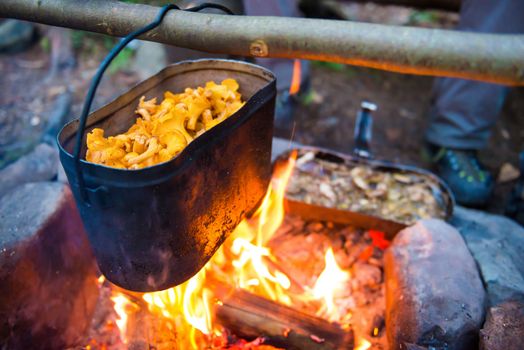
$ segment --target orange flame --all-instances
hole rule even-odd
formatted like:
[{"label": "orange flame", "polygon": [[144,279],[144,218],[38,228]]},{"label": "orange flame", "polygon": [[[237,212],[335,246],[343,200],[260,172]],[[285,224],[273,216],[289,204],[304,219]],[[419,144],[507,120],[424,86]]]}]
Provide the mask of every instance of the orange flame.
[{"label": "orange flame", "polygon": [[372,344],[367,340],[363,338],[361,338],[358,343],[354,350],[366,350],[370,349]]},{"label": "orange flame", "polygon": [[188,341],[193,349],[199,349],[199,344],[197,330],[206,335],[210,335],[212,331],[211,311],[209,306],[211,298],[209,290],[204,287],[206,276],[206,269],[204,268],[191,279],[179,286],[158,292],[144,294],[143,299],[148,303],[150,310],[161,314],[165,317],[174,321],[177,329],[177,334],[184,334],[188,335]]},{"label": "orange flame", "polygon": [[270,251],[266,246],[267,242],[272,238],[284,219],[284,199],[286,186],[294,168],[296,157],[295,152],[286,164],[276,169],[269,189],[261,205],[253,217],[251,222],[244,221],[238,226],[233,235],[234,238],[230,249],[236,258],[233,262],[236,278],[236,286],[253,292],[264,297],[287,304],[291,302],[288,295],[284,291],[290,288],[290,280],[286,275],[277,270],[272,272],[267,262],[275,260]]},{"label": "orange flame", "polygon": [[301,62],[299,59],[295,59],[294,61],[292,77],[289,92],[290,95],[294,95],[298,93],[300,89],[301,79]]},{"label": "orange flame", "polygon": [[131,308],[136,307],[124,294],[116,292],[111,298],[114,304],[114,309],[117,315],[115,322],[119,330],[121,340],[124,344],[127,343],[127,338],[126,334],[127,330],[128,314]]},{"label": "orange flame", "polygon": [[332,248],[330,248],[326,251],[325,258],[325,268],[319,276],[313,288],[313,296],[318,299],[323,299],[325,306],[323,309],[319,310],[319,314],[326,317],[331,321],[336,321],[340,319],[339,313],[335,303],[335,296],[337,291],[345,287],[350,277],[349,272],[341,269],[336,262]]},{"label": "orange flame", "polygon": [[267,193],[260,207],[251,219],[242,221],[232,234],[230,239],[219,250],[200,272],[182,285],[163,291],[144,294],[143,298],[148,304],[151,311],[158,313],[176,322],[177,334],[189,334],[188,341],[193,349],[198,349],[202,335],[210,336],[220,334],[220,330],[213,323],[211,310],[210,306],[215,297],[210,289],[206,288],[206,275],[213,274],[214,279],[223,280],[227,283],[237,287],[255,291],[260,295],[283,302],[290,303],[289,297],[282,291],[289,288],[290,282],[286,275],[278,271],[271,271],[265,260],[272,259],[271,251],[264,246],[282,223],[284,216],[284,197],[286,185],[294,167],[296,154],[286,164],[276,170]]},{"label": "orange flame", "polygon": [[97,279],[97,283],[98,287],[100,287],[104,284],[105,280],[105,276],[104,275],[100,275]]},{"label": "orange flame", "polygon": [[[197,349],[205,347],[214,336],[221,336],[221,329],[213,321],[212,304],[219,301],[211,284],[216,282],[247,290],[253,293],[290,306],[293,297],[302,301],[321,300],[323,306],[319,312],[320,316],[335,320],[338,316],[334,300],[336,292],[349,277],[349,273],[342,270],[337,265],[331,248],[326,253],[326,267],[319,277],[313,289],[306,289],[300,295],[289,292],[291,282],[287,275],[278,270],[278,265],[267,244],[280,226],[284,218],[284,199],[286,187],[295,165],[296,153],[293,153],[287,163],[279,165],[275,170],[268,191],[262,203],[251,219],[242,221],[229,238],[200,272],[186,282],[176,287],[163,291],[143,294],[143,298],[151,311],[172,321],[177,331],[177,341],[183,349]],[[125,335],[127,320],[125,312],[125,300],[116,295],[114,296],[115,309],[120,317],[117,323],[121,333]]]}]

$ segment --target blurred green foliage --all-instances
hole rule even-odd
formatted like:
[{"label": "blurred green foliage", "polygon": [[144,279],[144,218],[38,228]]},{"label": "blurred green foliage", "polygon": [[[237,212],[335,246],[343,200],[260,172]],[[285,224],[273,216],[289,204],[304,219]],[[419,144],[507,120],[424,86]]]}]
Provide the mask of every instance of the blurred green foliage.
[{"label": "blurred green foliage", "polygon": [[315,99],[315,91],[312,89],[309,90],[309,91],[302,96],[300,96],[300,103],[305,106],[309,106],[309,105],[313,104],[313,103]]},{"label": "blurred green foliage", "polygon": [[326,69],[335,71],[340,72],[344,71],[346,69],[346,65],[339,63],[328,62],[320,61],[314,61],[312,62],[313,66],[318,67],[326,68]]},{"label": "blurred green foliage", "polygon": [[433,24],[438,23],[439,19],[439,18],[438,14],[434,11],[429,10],[427,11],[413,11],[409,18],[408,23],[410,25]]},{"label": "blurred green foliage", "polygon": [[[101,61],[110,50],[112,49],[119,39],[107,35],[92,33],[76,30],[71,30],[71,38],[73,47],[78,55],[92,57]],[[134,51],[129,48],[124,48],[120,53],[113,61],[108,69],[108,73],[113,74],[127,67],[130,63],[134,55]],[[161,6],[173,2],[168,0],[120,0],[121,2],[139,4],[145,4],[157,6]]]},{"label": "blurred green foliage", "polygon": [[71,30],[71,37],[73,48],[78,50],[79,49],[82,47],[83,41],[85,37],[87,34],[88,33],[83,31],[77,30]]},{"label": "blurred green foliage", "polygon": [[40,41],[39,44],[41,48],[45,53],[49,53],[51,50],[51,44],[49,39],[47,36],[43,36]]},{"label": "blurred green foliage", "polygon": [[350,77],[352,77],[356,74],[355,69],[354,67],[349,65],[338,63],[319,61],[312,61],[312,66],[321,68],[333,71],[342,73]]},{"label": "blurred green foliage", "polygon": [[133,57],[134,53],[133,49],[128,48],[124,48],[113,60],[108,68],[108,73],[113,74],[128,67]]},{"label": "blurred green foliage", "polygon": [[[119,39],[110,36],[82,31],[76,30],[71,30],[71,36],[72,44],[77,54],[81,56],[92,57],[101,61],[117,43]],[[133,49],[129,48],[124,48],[111,64],[108,69],[108,74],[113,74],[126,68],[130,63],[134,55]]]}]

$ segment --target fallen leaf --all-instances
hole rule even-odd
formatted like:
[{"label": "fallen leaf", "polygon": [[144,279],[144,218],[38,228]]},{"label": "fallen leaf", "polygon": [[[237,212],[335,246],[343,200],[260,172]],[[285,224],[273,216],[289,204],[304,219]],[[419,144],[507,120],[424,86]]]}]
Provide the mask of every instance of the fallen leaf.
[{"label": "fallen leaf", "polygon": [[510,163],[504,163],[500,169],[498,177],[497,182],[502,183],[509,182],[518,179],[520,175],[520,171]]}]

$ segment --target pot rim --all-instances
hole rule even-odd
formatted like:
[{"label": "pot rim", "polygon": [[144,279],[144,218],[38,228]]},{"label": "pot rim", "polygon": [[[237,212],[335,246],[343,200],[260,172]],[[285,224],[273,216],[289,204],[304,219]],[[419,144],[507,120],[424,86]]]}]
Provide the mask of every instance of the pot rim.
[{"label": "pot rim", "polygon": [[[132,187],[156,184],[174,176],[181,172],[209,146],[226,137],[248,120],[250,115],[256,111],[276,95],[276,77],[271,71],[258,65],[241,61],[225,59],[200,59],[182,61],[168,66],[149,78],[140,82],[127,91],[97,110],[89,114],[87,121],[86,129],[97,122],[110,117],[124,106],[158,84],[163,81],[174,76],[180,72],[188,72],[211,69],[228,70],[247,73],[266,80],[267,84],[262,87],[247,100],[243,107],[225,120],[196,138],[175,157],[165,162],[141,169],[121,169],[89,162],[84,159],[80,159],[80,168],[84,178],[90,182],[94,182],[100,185],[106,185],[118,187]],[[75,159],[72,153],[66,150],[64,144],[77,135],[79,119],[74,119],[63,126],[57,136],[57,142],[63,167],[67,170],[74,171]]]}]

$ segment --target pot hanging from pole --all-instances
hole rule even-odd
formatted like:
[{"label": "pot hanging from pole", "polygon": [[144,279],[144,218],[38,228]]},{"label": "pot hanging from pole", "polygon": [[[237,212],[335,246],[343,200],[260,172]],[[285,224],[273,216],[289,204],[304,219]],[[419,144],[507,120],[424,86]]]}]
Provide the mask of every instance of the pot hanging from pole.
[{"label": "pot hanging from pole", "polygon": [[[198,60],[178,63],[168,67],[146,80],[104,107],[88,116],[83,138],[79,164],[74,156],[74,144],[79,128],[79,120],[72,121],[63,128],[58,136],[60,158],[69,181],[101,272],[113,283],[128,290],[144,292],[162,290],[184,282],[200,270],[244,217],[254,211],[266,192],[271,177],[271,148],[276,87],[274,74],[259,66],[233,60]],[[182,91],[187,87],[203,86],[209,80],[219,81],[231,77],[239,83],[242,96],[247,104],[227,119],[195,139],[176,157],[167,162],[138,170],[117,169],[85,161],[85,136],[94,128],[102,128],[108,136],[123,133],[136,121],[135,109],[141,96],[149,98],[162,96],[164,91]]]}]

